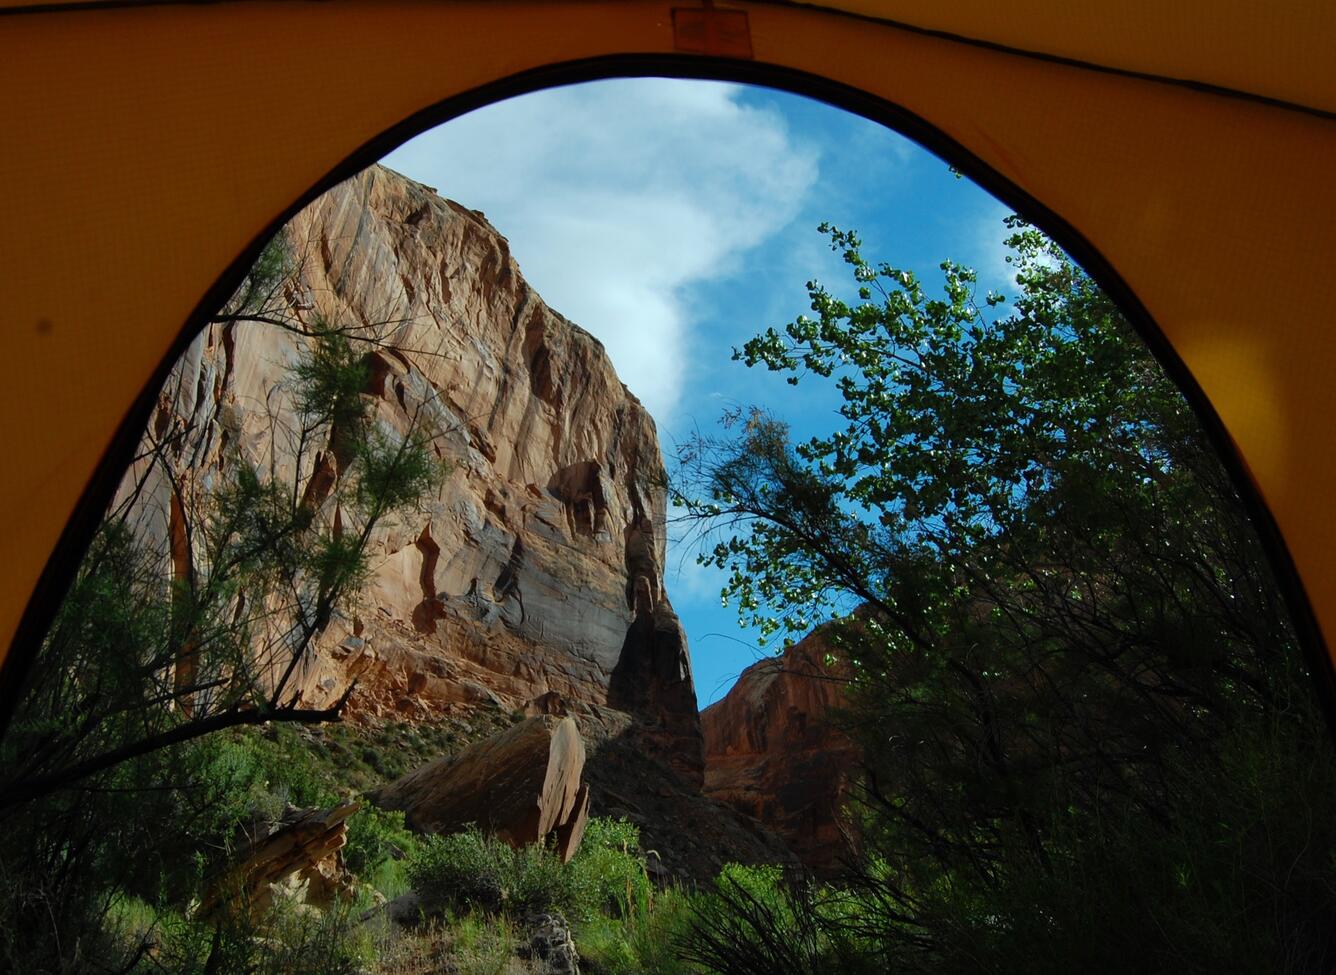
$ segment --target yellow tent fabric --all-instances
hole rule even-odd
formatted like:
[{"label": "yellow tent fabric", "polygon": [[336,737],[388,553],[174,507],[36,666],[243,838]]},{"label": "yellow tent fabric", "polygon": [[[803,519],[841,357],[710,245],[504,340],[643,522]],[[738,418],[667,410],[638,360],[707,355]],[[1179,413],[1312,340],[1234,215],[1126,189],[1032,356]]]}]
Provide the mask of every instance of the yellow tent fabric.
[{"label": "yellow tent fabric", "polygon": [[[1273,536],[1273,551],[1316,652],[1336,629],[1336,521],[1328,512],[1336,481],[1336,333],[1325,289],[1336,259],[1336,5],[1322,0],[1261,5],[1251,0],[1013,0],[843,0],[814,4],[743,2],[702,7],[698,0],[394,0],[0,3],[0,345],[6,364],[0,394],[0,648],[11,648],[0,683],[9,692],[53,608],[191,318],[218,300],[266,234],[302,201],[422,128],[492,99],[555,83],[626,74],[671,74],[755,81],[803,91],[901,126],[1047,226],[1121,298],[1203,409]],[[674,5],[721,26],[704,47],[675,32]],[[746,50],[728,44],[745,13]]]}]

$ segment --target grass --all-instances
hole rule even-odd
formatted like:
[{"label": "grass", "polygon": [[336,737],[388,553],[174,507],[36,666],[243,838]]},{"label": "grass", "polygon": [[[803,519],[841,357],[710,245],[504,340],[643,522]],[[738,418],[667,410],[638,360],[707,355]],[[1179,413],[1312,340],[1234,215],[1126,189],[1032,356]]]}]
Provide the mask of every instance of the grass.
[{"label": "grass", "polygon": [[439,972],[451,972],[455,975],[534,975],[540,970],[515,955],[520,943],[520,934],[514,920],[478,912],[469,912],[461,915],[441,917],[412,932],[386,931],[378,945],[377,960],[372,970],[378,975],[426,975]]},{"label": "grass", "polygon": [[[425,937],[440,946],[442,938],[449,940],[449,948],[475,957],[484,946],[473,929],[480,916],[509,931],[537,911],[557,911],[572,922],[572,935],[587,971],[596,975],[690,975],[694,971],[677,958],[677,944],[691,920],[690,895],[679,889],[659,890],[648,880],[636,826],[624,820],[591,818],[580,849],[570,863],[563,865],[553,852],[533,845],[519,851],[474,829],[450,836],[426,838],[408,862],[407,875],[428,913],[441,918]],[[419,945],[419,962],[433,950]]]},{"label": "grass", "polygon": [[676,887],[657,892],[648,910],[636,916],[620,918],[600,915],[577,926],[573,936],[582,960],[582,970],[592,975],[693,975],[694,970],[678,957],[677,942],[691,921],[690,896]]}]

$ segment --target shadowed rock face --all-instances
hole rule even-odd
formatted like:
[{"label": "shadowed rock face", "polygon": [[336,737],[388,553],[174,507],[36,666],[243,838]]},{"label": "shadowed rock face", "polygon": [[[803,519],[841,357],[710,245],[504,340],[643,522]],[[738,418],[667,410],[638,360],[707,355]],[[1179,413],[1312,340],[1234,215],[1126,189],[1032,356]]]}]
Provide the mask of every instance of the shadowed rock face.
[{"label": "shadowed rock face", "polygon": [[762,660],[745,670],[730,693],[700,714],[705,743],[705,794],[751,817],[783,838],[806,865],[820,873],[834,870],[845,847],[839,812],[860,752],[829,720],[831,710],[841,706],[844,671],[825,663],[828,648],[819,629],[775,658]]},{"label": "shadowed rock face", "polygon": [[[349,713],[415,719],[488,704],[515,711],[552,698],[632,712],[641,741],[698,788],[701,777],[700,733],[686,641],[663,588],[665,475],[654,423],[638,400],[620,383],[599,341],[548,308],[524,280],[503,239],[479,214],[385,168],[374,167],[323,195],[290,223],[288,241],[301,268],[282,293],[290,313],[306,323],[379,324],[388,343],[371,354],[368,388],[379,423],[402,431],[421,415],[439,432],[438,450],[449,471],[421,512],[377,529],[371,544],[372,580],[355,608],[333,621],[300,674],[303,704],[328,707],[357,679]],[[183,531],[171,488],[204,492],[235,449],[290,478],[295,455],[269,422],[266,408],[291,406],[282,374],[298,355],[301,337],[268,325],[245,322],[212,326],[193,343],[163,390],[152,433],[158,438],[179,436],[171,471],[144,471],[142,532],[182,559]],[[339,469],[336,445],[328,445],[309,462],[307,497],[324,507]]]},{"label": "shadowed rock face", "polygon": [[677,616],[663,599],[655,606],[648,597],[638,596],[636,617],[626,635],[617,665],[610,676],[608,705],[641,716],[646,735],[659,741],[657,750],[663,754],[668,765],[688,784],[698,790],[703,784],[703,763],[699,725],[681,720],[680,715],[696,709],[694,688],[690,680],[686,634]]}]

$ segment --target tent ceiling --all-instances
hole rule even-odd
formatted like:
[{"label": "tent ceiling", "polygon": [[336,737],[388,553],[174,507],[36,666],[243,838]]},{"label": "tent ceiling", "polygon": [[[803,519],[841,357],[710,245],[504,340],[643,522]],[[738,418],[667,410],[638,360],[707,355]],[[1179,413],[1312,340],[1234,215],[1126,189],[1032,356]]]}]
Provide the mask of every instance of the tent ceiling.
[{"label": "tent ceiling", "polygon": [[[1331,418],[1336,414],[1336,334],[1321,295],[1336,253],[1336,123],[1321,112],[1336,111],[1335,4],[1286,4],[1283,16],[1256,3],[1046,2],[844,2],[823,7],[768,3],[735,4],[749,13],[754,64],[673,57],[671,2],[426,2],[357,0],[99,5],[95,0],[48,12],[0,0],[0,45],[0,132],[6,133],[0,160],[0,306],[10,367],[0,388],[0,508],[9,519],[0,540],[0,647],[7,647],[47,562],[56,553],[17,647],[29,648],[83,541],[78,525],[57,545],[73,512],[95,513],[117,475],[113,445],[125,419],[141,422],[152,399],[140,394],[161,371],[202,299],[270,226],[349,158],[369,163],[363,147],[390,148],[386,133],[417,113],[460,95],[457,109],[526,86],[634,71],[713,74],[796,86],[876,113],[879,98],[926,123],[913,131],[1013,198],[1054,214],[1117,274],[1105,279],[1148,312],[1217,413],[1281,530],[1323,630],[1336,633],[1336,522],[1326,510],[1336,482]],[[873,22],[863,14],[1119,70],[1094,70]],[[1153,73],[1294,103],[1298,110],[1118,73]]]},{"label": "tent ceiling", "polygon": [[1336,4],[1318,0],[1272,4],[1223,0],[1085,0],[1065,3],[1052,0],[1013,0],[1005,5],[981,0],[836,0],[812,5],[1040,55],[1069,59],[1112,69],[1215,86],[1336,113],[1336,73],[1331,70],[1331,45],[1336,36]]},{"label": "tent ceiling", "polygon": [[[1069,59],[1112,69],[1213,85],[1336,114],[1336,75],[1330,67],[1332,44],[1336,36],[1336,5],[1325,0],[1288,0],[1283,4],[1258,3],[1253,0],[1090,0],[1014,0],[1005,4],[982,0],[758,0],[752,3],[733,2],[726,6],[786,5],[853,16],[1044,56]],[[56,8],[242,2],[246,0],[0,0],[0,12],[47,11]],[[693,0],[679,0],[662,6],[694,6]],[[465,5],[456,0],[434,0],[443,5]],[[511,0],[491,0],[497,6]]]}]

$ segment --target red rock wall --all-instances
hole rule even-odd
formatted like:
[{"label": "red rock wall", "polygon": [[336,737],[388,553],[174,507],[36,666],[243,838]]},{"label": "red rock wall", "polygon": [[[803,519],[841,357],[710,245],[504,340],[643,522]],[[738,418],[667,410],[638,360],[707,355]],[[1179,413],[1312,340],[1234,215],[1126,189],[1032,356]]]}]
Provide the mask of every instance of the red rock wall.
[{"label": "red rock wall", "polygon": [[730,693],[700,714],[705,744],[705,793],[744,813],[782,837],[806,865],[822,874],[834,869],[846,846],[839,813],[859,751],[829,720],[831,709],[840,707],[844,673],[824,662],[828,647],[817,630],[779,656],[763,660],[746,669]]},{"label": "red rock wall", "polygon": [[[630,710],[648,741],[691,784],[701,782],[700,735],[687,645],[664,589],[666,479],[653,419],[617,377],[599,341],[551,310],[525,282],[504,238],[481,216],[390,170],[374,167],[323,195],[289,224],[287,242],[300,267],[283,292],[285,311],[304,323],[377,324],[392,346],[375,353],[370,388],[378,422],[403,430],[417,414],[434,424],[448,472],[421,513],[377,529],[371,544],[372,579],[361,599],[331,624],[301,675],[302,698],[309,706],[328,706],[357,678],[352,713],[423,718],[488,702],[516,710],[539,698]],[[212,326],[193,343],[165,386],[151,436],[176,438],[171,471],[134,471],[148,478],[141,499],[141,532],[171,552],[173,490],[206,491],[227,457],[223,445],[239,446],[249,460],[292,477],[295,455],[268,419],[269,407],[291,405],[282,378],[304,339],[271,325],[245,322]],[[303,475],[318,495],[337,474],[328,453]]]}]

